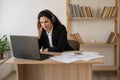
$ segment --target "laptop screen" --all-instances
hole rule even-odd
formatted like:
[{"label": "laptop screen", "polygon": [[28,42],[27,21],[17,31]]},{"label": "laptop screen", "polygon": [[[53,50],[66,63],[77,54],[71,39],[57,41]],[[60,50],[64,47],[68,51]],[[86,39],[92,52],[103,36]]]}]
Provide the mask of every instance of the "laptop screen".
[{"label": "laptop screen", "polygon": [[13,54],[14,57],[28,59],[36,59],[36,60],[40,59],[40,53],[38,43],[38,38],[35,36],[24,36],[12,35],[10,36],[12,48]]}]

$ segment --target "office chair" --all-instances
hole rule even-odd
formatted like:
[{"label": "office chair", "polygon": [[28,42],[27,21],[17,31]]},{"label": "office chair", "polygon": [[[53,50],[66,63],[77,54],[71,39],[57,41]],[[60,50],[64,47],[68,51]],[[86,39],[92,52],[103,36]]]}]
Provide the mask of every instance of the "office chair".
[{"label": "office chair", "polygon": [[68,40],[69,45],[74,49],[72,50],[79,50],[80,49],[80,45],[78,41],[72,40]]}]

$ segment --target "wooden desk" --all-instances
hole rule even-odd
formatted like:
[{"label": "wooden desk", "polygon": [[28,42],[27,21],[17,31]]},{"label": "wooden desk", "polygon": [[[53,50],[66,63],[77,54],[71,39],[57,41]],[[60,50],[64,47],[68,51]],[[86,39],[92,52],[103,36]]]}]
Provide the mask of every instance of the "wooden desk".
[{"label": "wooden desk", "polygon": [[52,59],[47,59],[42,61],[30,60],[24,59],[20,59],[12,57],[13,58],[11,58],[7,61],[4,63],[15,64],[16,64],[17,80],[93,80],[92,77],[92,64],[101,63],[103,63],[103,60],[100,58],[92,60],[86,61],[78,61],[68,64],[64,63],[51,60]]}]

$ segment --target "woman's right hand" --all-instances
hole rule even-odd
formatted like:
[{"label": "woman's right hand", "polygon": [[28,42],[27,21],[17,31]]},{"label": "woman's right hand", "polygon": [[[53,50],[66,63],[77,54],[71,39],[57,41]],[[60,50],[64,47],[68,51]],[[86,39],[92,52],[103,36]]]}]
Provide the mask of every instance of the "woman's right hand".
[{"label": "woman's right hand", "polygon": [[38,40],[40,37],[42,32],[42,28],[39,23],[37,23],[37,27],[38,35]]}]

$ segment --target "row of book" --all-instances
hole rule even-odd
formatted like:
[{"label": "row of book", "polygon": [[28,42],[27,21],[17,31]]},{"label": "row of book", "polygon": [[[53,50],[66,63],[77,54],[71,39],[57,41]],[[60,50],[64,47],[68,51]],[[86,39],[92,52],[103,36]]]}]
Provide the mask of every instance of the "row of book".
[{"label": "row of book", "polygon": [[117,11],[117,7],[112,7],[104,6],[104,8],[101,15],[102,18],[109,17],[114,17],[118,14],[116,14]]},{"label": "row of book", "polygon": [[84,44],[83,40],[80,35],[79,33],[73,33],[75,34],[70,34],[70,38],[68,39],[73,40],[80,42],[78,43],[80,44]]},{"label": "row of book", "polygon": [[107,42],[108,44],[112,44],[116,43],[119,38],[119,37],[118,33],[112,32],[111,32],[108,38]]},{"label": "row of book", "polygon": [[[108,44],[112,44],[116,43],[119,38],[119,37],[118,33],[112,32],[111,32],[106,42]],[[84,44],[84,42],[82,38],[79,33],[73,33],[75,34],[70,34],[70,38],[68,39],[74,40],[79,42],[79,44]]]},{"label": "row of book", "polygon": [[90,7],[88,6],[81,6],[81,7],[77,4],[70,4],[69,7],[69,9],[71,17],[92,17],[92,12]]},{"label": "row of book", "polygon": [[[80,6],[77,4],[69,4],[69,8],[70,16],[73,17],[85,17],[85,18],[89,17],[93,17],[92,11],[90,6]],[[98,17],[107,18],[111,17],[115,17],[117,12],[117,7],[114,7],[104,6],[102,13],[100,14],[100,11],[98,14],[100,15]],[[98,9],[98,11],[99,11],[99,10]]]}]

